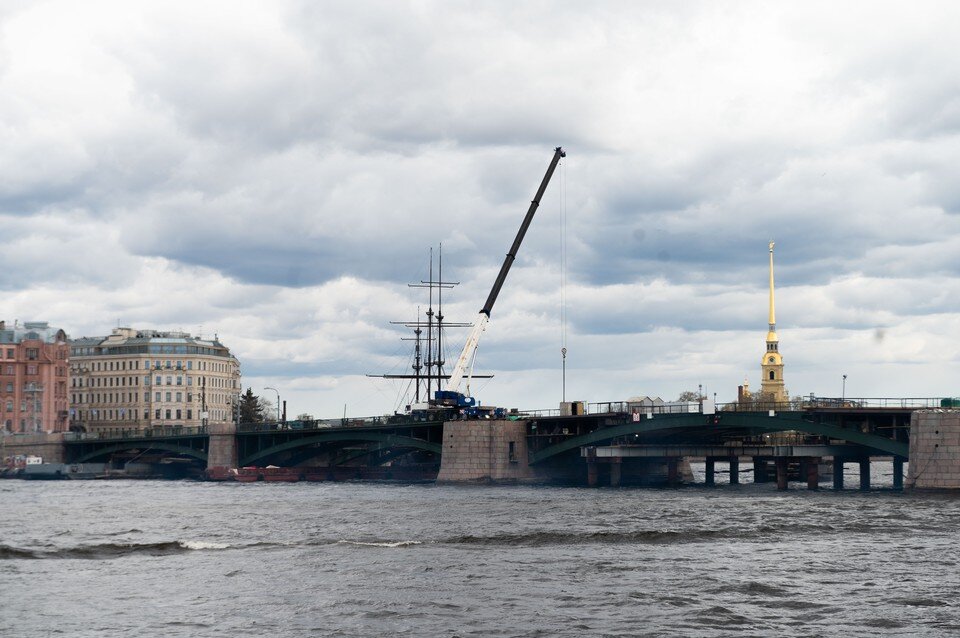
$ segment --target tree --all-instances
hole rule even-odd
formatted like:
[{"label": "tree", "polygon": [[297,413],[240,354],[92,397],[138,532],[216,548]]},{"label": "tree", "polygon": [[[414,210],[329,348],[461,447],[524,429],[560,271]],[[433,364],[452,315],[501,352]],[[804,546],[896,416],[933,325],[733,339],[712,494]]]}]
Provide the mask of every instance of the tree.
[{"label": "tree", "polygon": [[260,396],[259,401],[260,412],[264,421],[273,421],[278,418],[276,407],[273,401]]},{"label": "tree", "polygon": [[264,421],[264,416],[263,409],[260,398],[252,393],[252,389],[248,388],[245,393],[240,396],[240,423],[259,423]]},{"label": "tree", "polygon": [[677,400],[679,402],[692,402],[700,400],[700,394],[696,391],[689,390],[681,392]]}]

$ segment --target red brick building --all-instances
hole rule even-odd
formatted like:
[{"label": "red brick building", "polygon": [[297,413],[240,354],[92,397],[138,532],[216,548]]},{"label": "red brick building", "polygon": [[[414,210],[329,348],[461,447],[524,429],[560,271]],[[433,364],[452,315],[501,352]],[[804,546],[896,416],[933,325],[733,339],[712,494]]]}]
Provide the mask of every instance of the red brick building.
[{"label": "red brick building", "polygon": [[9,329],[4,321],[0,321],[0,425],[3,431],[11,433],[59,432],[68,430],[68,362],[69,348],[66,334],[62,329],[52,328],[45,322],[31,322],[17,323]]}]

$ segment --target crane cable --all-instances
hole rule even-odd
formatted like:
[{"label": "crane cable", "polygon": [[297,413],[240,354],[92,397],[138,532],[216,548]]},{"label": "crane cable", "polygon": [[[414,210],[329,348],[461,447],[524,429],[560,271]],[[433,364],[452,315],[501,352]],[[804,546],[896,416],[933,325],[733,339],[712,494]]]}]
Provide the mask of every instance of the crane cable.
[{"label": "crane cable", "polygon": [[566,279],[567,241],[566,227],[567,205],[566,207],[567,195],[565,162],[561,162],[560,214],[561,220],[560,255],[560,320],[562,367],[562,390],[561,399],[565,403],[567,341]]}]

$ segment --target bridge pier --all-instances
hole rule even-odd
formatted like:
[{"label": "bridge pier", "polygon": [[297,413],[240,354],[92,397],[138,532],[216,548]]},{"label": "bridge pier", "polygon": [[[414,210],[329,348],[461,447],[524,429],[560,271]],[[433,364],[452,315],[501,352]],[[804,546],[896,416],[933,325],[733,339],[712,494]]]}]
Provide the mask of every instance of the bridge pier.
[{"label": "bridge pier", "polygon": [[620,487],[621,483],[621,475],[622,465],[620,457],[615,459],[611,459],[610,468],[610,487]]},{"label": "bridge pier", "polygon": [[859,467],[860,485],[859,489],[862,491],[868,491],[870,488],[870,459],[868,457],[859,459]]},{"label": "bridge pier", "polygon": [[67,463],[64,447],[64,433],[4,434],[0,433],[0,448],[3,452],[0,456],[1,461],[3,456],[26,455],[40,456],[44,463]]},{"label": "bridge pier", "polygon": [[238,463],[237,444],[236,438],[237,434],[237,426],[233,423],[218,423],[208,425],[207,429],[209,437],[208,452],[206,474],[208,478],[222,480],[228,476],[231,469],[237,468]]},{"label": "bridge pier", "polygon": [[754,482],[756,484],[769,482],[768,465],[768,460],[760,457],[753,457]]},{"label": "bridge pier", "polygon": [[775,461],[777,481],[777,489],[782,491],[788,489],[788,459],[785,457],[777,457]]},{"label": "bridge pier", "polygon": [[739,476],[739,458],[733,457],[729,461],[729,483],[732,485],[736,485],[740,483]]},{"label": "bridge pier", "polygon": [[675,457],[667,458],[667,482],[669,487],[675,487],[679,485],[679,459]]},{"label": "bridge pier", "polygon": [[833,476],[833,490],[844,490],[844,459],[840,457],[834,457],[832,470]]},{"label": "bridge pier", "polygon": [[712,488],[715,484],[715,479],[714,475],[715,471],[715,459],[707,457],[705,461],[705,485]]},{"label": "bridge pier", "polygon": [[[527,420],[465,420],[461,421],[448,421],[443,424],[443,449],[437,483],[509,483],[536,482],[537,478],[529,464],[527,441]],[[588,483],[590,469],[588,464]]]},{"label": "bridge pier", "polygon": [[954,409],[917,410],[911,415],[909,450],[909,465],[906,487],[915,489],[952,490],[960,489],[960,411]]},{"label": "bridge pier", "polygon": [[893,461],[893,489],[898,490],[902,490],[904,486],[904,459],[898,456],[894,456]]},{"label": "bridge pier", "polygon": [[592,461],[587,461],[587,485],[590,487],[596,487],[598,483],[598,463],[594,460]]},{"label": "bridge pier", "polygon": [[816,457],[811,457],[806,460],[806,476],[807,486],[809,490],[815,490],[819,489],[819,467],[820,459]]}]

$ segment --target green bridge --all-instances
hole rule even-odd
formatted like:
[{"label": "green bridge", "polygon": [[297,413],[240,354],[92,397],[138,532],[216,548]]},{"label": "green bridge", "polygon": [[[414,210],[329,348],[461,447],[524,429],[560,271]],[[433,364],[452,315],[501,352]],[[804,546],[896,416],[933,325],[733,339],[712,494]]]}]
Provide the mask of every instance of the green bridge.
[{"label": "green bridge", "polygon": [[[629,408],[629,404],[592,404],[588,414],[564,416],[554,413],[527,413],[509,417],[514,427],[523,427],[525,441],[511,443],[509,463],[528,466],[535,475],[547,481],[553,477],[564,482],[590,482],[590,467],[606,463],[627,467],[643,460],[664,462],[670,471],[672,460],[687,457],[704,458],[710,468],[715,461],[731,463],[731,482],[738,459],[747,456],[781,466],[793,459],[835,458],[842,461],[868,463],[871,457],[889,457],[902,466],[909,453],[910,416],[914,410],[933,406],[938,399],[886,399],[882,405],[867,405],[865,401],[845,401],[837,405],[775,406],[761,410],[722,409],[704,412]],[[200,472],[221,463],[212,459],[220,449],[210,441],[228,442],[229,464],[241,468],[304,468],[297,478],[383,478],[387,467],[399,476],[429,480],[437,477],[445,451],[453,449],[444,438],[444,420],[412,420],[394,417],[340,423],[310,422],[242,424],[219,434],[208,428],[169,428],[101,434],[68,434],[64,441],[67,463],[112,462],[118,467],[132,461],[182,466]],[[487,423],[455,420],[451,423]]]}]

